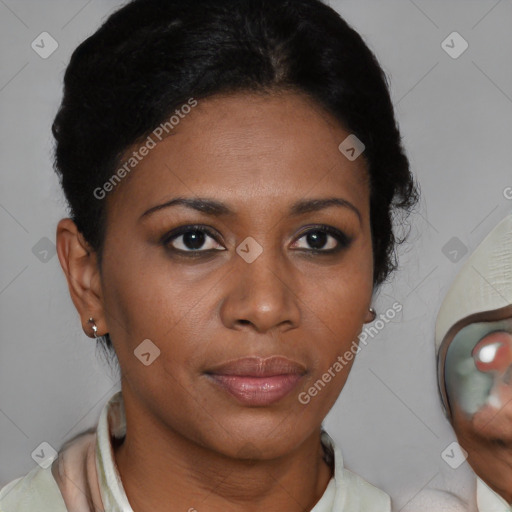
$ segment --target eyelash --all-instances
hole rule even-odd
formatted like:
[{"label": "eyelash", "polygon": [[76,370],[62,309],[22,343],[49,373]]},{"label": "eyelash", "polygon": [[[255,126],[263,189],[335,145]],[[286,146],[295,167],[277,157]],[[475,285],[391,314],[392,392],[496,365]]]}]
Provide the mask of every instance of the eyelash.
[{"label": "eyelash", "polygon": [[[163,236],[161,243],[166,249],[172,252],[188,257],[200,257],[204,255],[209,255],[215,252],[221,252],[221,249],[195,250],[184,250],[175,248],[170,246],[171,242],[184,235],[184,234],[198,232],[203,233],[214,239],[217,244],[221,245],[214,231],[207,227],[202,225],[186,225],[178,228]],[[322,225],[312,225],[302,232],[296,239],[294,243],[311,233],[324,233],[333,237],[338,243],[337,247],[325,250],[323,249],[305,249],[301,248],[292,250],[303,251],[315,255],[330,255],[338,253],[350,246],[353,239],[341,231],[330,226]]]}]

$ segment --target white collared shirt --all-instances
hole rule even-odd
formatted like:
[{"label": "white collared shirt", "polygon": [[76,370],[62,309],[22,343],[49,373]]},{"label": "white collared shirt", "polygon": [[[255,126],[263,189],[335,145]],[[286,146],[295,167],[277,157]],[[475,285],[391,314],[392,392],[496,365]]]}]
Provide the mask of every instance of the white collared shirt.
[{"label": "white collared shirt", "polygon": [[490,488],[484,481],[477,477],[477,503],[479,512],[512,512],[512,506],[507,503],[504,499]]},{"label": "white collared shirt", "polygon": [[[103,408],[96,430],[91,430],[69,441],[62,448],[57,459],[46,469],[36,467],[26,475],[10,482],[0,490],[0,512],[66,512],[70,509],[74,512],[97,512],[103,510],[110,512],[133,512],[126,495],[116,466],[112,444],[115,438],[123,438],[126,431],[126,424],[122,395],[120,391],[113,395]],[[327,433],[322,432],[322,443],[332,455],[334,459],[334,474],[320,499],[310,512],[391,512],[390,499],[388,495],[345,468],[341,452]]]}]

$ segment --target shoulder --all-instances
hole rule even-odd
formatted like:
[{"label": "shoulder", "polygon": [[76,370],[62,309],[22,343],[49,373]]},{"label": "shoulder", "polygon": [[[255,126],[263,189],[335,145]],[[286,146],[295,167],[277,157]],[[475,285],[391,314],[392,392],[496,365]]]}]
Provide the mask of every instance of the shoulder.
[{"label": "shoulder", "polygon": [[12,481],[0,489],[0,512],[66,512],[67,510],[59,488],[53,476],[51,466],[46,469],[36,467],[27,474]]},{"label": "shoulder", "polygon": [[[89,483],[96,475],[94,471],[94,451],[96,435],[92,429],[79,434],[66,442],[59,451],[58,456],[47,468],[37,466],[27,474],[12,481],[0,489],[0,512],[67,512],[69,505],[81,504],[88,499],[91,492]],[[88,511],[89,507],[79,509]]]}]

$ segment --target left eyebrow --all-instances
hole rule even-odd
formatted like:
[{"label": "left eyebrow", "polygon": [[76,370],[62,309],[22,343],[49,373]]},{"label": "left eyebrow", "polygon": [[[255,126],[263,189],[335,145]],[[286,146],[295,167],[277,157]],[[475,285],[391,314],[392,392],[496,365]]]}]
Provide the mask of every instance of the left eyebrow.
[{"label": "left eyebrow", "polygon": [[[235,212],[224,203],[212,199],[202,198],[194,198],[178,197],[156,206],[152,207],[143,213],[139,219],[139,221],[153,213],[172,206],[183,206],[213,216],[222,216],[233,215]],[[360,223],[362,223],[361,213],[352,203],[342,198],[332,197],[331,198],[311,199],[300,200],[291,205],[289,212],[290,216],[298,216],[307,213],[319,211],[334,206],[336,206],[349,209],[357,215]]]},{"label": "left eyebrow", "polygon": [[337,206],[350,209],[352,211],[357,215],[360,223],[362,223],[362,217],[360,211],[350,202],[342,198],[333,197],[329,198],[301,200],[293,204],[290,210],[290,215],[296,216],[311,212],[318,211],[333,206]]}]

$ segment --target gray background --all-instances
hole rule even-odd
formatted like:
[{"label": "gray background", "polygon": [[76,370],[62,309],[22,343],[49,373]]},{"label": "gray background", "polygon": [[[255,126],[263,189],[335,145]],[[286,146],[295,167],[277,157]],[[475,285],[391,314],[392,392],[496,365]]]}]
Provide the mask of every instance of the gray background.
[{"label": "gray background", "polygon": [[[348,0],[329,2],[362,36],[377,56],[389,78],[392,97],[412,169],[422,188],[422,202],[411,220],[410,242],[401,248],[401,270],[382,289],[374,304],[381,314],[396,300],[403,304],[403,310],[360,353],[344,392],[326,420],[326,428],[341,445],[346,465],[392,495],[396,510],[413,510],[415,495],[425,487],[449,489],[463,496],[471,474],[466,462],[454,470],[441,459],[441,453],[455,438],[441,411],[435,383],[433,337],[435,318],[443,295],[466,258],[459,249],[458,262],[447,258],[444,246],[454,237],[471,252],[485,236],[512,208],[505,191],[512,186],[512,2],[508,0]],[[56,222],[66,214],[65,203],[51,165],[52,140],[50,126],[60,100],[63,71],[73,49],[122,2],[99,0],[0,0],[1,68],[0,72],[1,160],[0,224],[1,228],[0,261],[0,486],[35,467],[30,453],[44,440],[58,449],[65,440],[96,423],[105,401],[118,388],[117,379],[95,353],[94,344],[83,332],[54,249]],[[48,59],[42,59],[30,45],[43,30],[50,33],[60,44]],[[470,46],[461,56],[453,60],[440,45],[451,32],[458,31]]]}]

